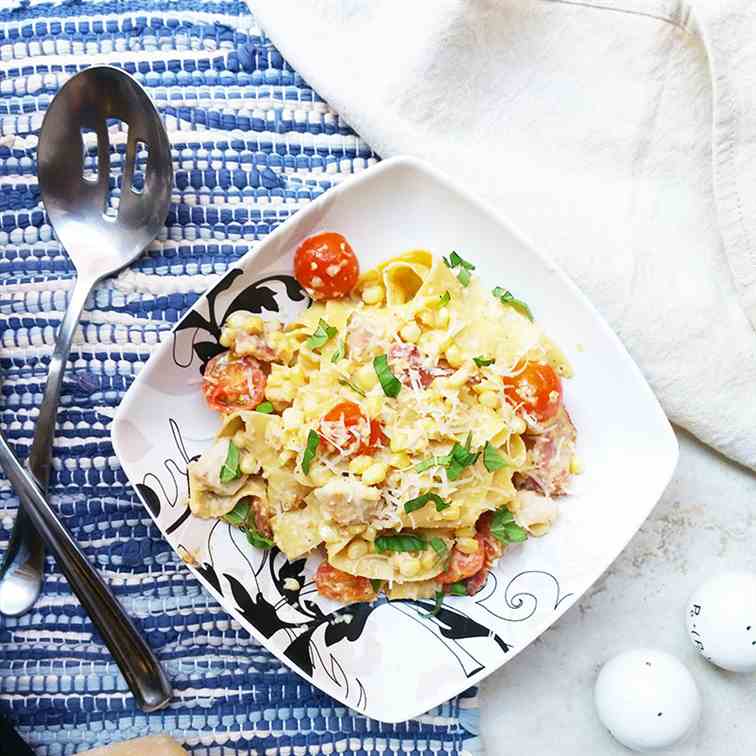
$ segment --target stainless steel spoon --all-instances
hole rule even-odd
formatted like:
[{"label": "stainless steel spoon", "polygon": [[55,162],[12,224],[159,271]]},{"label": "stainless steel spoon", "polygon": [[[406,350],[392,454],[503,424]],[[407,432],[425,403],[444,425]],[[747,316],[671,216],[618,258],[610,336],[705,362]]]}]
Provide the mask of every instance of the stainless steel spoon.
[{"label": "stainless steel spoon", "polygon": [[[48,109],[41,128],[38,147],[38,175],[41,194],[50,221],[76,269],[77,280],[56,340],[27,465],[42,499],[16,487],[22,502],[0,572],[0,613],[18,616],[31,608],[41,588],[44,557],[43,540],[33,524],[47,523],[40,529],[49,546],[61,526],[50,507],[42,506],[48,485],[56,417],[63,374],[74,332],[89,294],[96,283],[132,262],[156,235],[164,223],[170,204],[172,177],[170,145],[160,117],[147,95],[133,78],[121,70],[106,66],[95,66],[72,77],[57,94]],[[116,214],[109,210],[110,165],[108,119],[119,119],[129,125],[119,207]],[[81,596],[76,582],[86,570],[97,575],[83,557],[77,558],[68,544],[55,543],[54,552],[73,589]],[[170,699],[170,689],[154,657],[140,638],[109,591],[105,598],[116,606],[125,631],[135,634],[147,656],[134,660],[134,667],[152,666],[151,675],[160,671],[162,692]],[[94,178],[84,176],[82,128],[97,133],[97,173]],[[138,143],[145,145],[148,151],[143,187],[134,181]],[[0,464],[10,477],[18,462],[4,442],[0,446]]]}]

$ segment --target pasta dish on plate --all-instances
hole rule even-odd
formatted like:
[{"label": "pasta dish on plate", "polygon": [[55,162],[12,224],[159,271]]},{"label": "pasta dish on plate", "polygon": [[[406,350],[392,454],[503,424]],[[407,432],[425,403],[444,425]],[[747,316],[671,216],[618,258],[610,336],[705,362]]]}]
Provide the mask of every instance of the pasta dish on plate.
[{"label": "pasta dish on plate", "polygon": [[455,252],[441,258],[421,249],[407,251],[362,274],[349,242],[337,233],[322,233],[305,240],[295,252],[295,275],[314,303],[294,321],[284,324],[244,312],[233,312],[222,325],[221,345],[227,350],[207,362],[202,389],[210,407],[222,414],[222,426],[213,445],[189,467],[190,508],[195,516],[221,519],[243,530],[254,547],[279,549],[292,561],[319,549],[325,557],[314,578],[322,596],[343,602],[372,601],[382,593],[393,599],[435,597],[439,605],[445,595],[472,595],[481,589],[493,564],[509,549],[547,531],[558,515],[557,501],[581,467],[575,455],[576,430],[564,405],[562,382],[573,374],[563,353],[538,327],[527,304],[502,287],[488,288],[474,275],[475,266]]}]

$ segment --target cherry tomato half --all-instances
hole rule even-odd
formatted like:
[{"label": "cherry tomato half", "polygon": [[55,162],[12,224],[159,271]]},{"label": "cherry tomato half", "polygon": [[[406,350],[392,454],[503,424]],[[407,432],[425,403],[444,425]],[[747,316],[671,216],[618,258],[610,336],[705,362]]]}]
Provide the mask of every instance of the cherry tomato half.
[{"label": "cherry tomato half", "polygon": [[[346,448],[350,452],[360,454],[371,454],[379,447],[388,443],[388,439],[383,432],[381,423],[375,419],[370,419],[368,428],[363,433],[361,438],[357,436],[349,442]],[[323,418],[323,422],[330,423],[337,423],[342,422],[347,429],[356,428],[365,422],[365,418],[360,407],[355,402],[345,401],[339,403],[329,410]],[[321,431],[321,444],[325,444],[333,448],[335,447]],[[355,445],[358,440],[359,444]]]},{"label": "cherry tomato half", "polygon": [[241,410],[252,410],[264,400],[266,377],[258,361],[251,357],[239,357],[229,352],[224,352],[209,360],[204,373],[202,387],[206,400],[211,409],[223,412],[231,412]]},{"label": "cherry tomato half", "polygon": [[484,564],[485,559],[484,552],[485,546],[481,537],[477,536],[479,546],[477,552],[473,554],[466,554],[455,547],[452,551],[447,569],[434,579],[441,584],[450,584],[458,582],[473,576],[481,570]]},{"label": "cherry tomato half", "polygon": [[515,376],[503,376],[505,396],[514,407],[521,407],[538,421],[543,422],[554,417],[561,407],[563,393],[561,381],[553,368],[546,363],[534,362],[520,362],[515,368]]},{"label": "cherry tomato half", "polygon": [[315,300],[320,300],[344,297],[349,294],[357,282],[359,275],[359,265],[355,254],[345,237],[338,233],[326,232],[309,237],[300,244],[296,251],[294,261],[294,273],[297,280]]},{"label": "cherry tomato half", "polygon": [[324,561],[318,569],[315,576],[315,582],[318,592],[323,596],[341,602],[371,601],[376,597],[376,593],[372,586],[371,582],[368,578],[354,576],[339,570]]}]

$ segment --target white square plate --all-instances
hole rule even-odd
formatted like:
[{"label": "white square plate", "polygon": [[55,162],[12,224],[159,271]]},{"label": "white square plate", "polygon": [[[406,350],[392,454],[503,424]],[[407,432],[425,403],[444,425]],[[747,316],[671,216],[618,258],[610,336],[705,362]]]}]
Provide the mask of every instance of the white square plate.
[{"label": "white square plate", "polygon": [[[113,443],[124,468],[161,531],[179,554],[196,562],[190,568],[230,614],[286,664],[339,701],[378,720],[398,722],[420,714],[473,685],[514,657],[563,614],[615,559],[651,511],[673,473],[678,454],[675,436],[650,388],[617,337],[569,279],[528,244],[510,225],[434,170],[414,159],[395,157],[334,188],[278,228],[196,303],[147,363],[122,402],[113,425]],[[586,471],[574,481],[573,492],[560,501],[560,519],[546,536],[509,549],[477,596],[447,599],[438,616],[426,617],[429,602],[382,602],[342,607],[317,595],[311,579],[320,557],[288,563],[278,551],[264,552],[249,546],[240,532],[223,523],[193,518],[186,504],[186,463],[210,444],[220,418],[206,408],[200,388],[200,365],[219,350],[220,323],[234,310],[243,309],[287,320],[307,303],[291,274],[294,249],[303,238],[322,230],[336,230],[349,238],[364,271],[391,255],[419,246],[441,255],[455,249],[475,264],[483,281],[504,286],[528,302],[547,334],[562,347],[575,367],[575,378],[565,383],[565,400],[578,431],[578,449]],[[299,592],[285,589],[286,577],[301,577]]]}]

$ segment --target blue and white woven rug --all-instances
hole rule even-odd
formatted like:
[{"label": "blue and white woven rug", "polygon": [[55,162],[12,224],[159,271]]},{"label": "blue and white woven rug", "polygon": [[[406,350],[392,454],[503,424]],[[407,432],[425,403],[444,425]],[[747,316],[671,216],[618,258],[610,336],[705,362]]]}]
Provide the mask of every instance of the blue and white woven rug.
[{"label": "blue and white woven rug", "polygon": [[[169,671],[178,698],[168,710],[148,716],[136,709],[119,672],[52,561],[48,561],[45,590],[34,611],[20,619],[0,619],[0,707],[39,755],[68,754],[147,733],[170,732],[194,754],[479,754],[478,713],[474,690],[418,719],[399,725],[384,725],[356,715],[301,680],[246,635],[201,588],[169,548],[132,492],[110,444],[110,423],[115,407],[154,347],[199,294],[282,221],[337,182],[379,159],[316,94],[261,34],[245,4],[237,2],[119,0],[115,2],[0,2],[0,422],[19,456],[27,455],[52,344],[72,283],[73,269],[53,236],[38,194],[35,156],[38,131],[48,102],[71,74],[95,62],[115,64],[133,73],[146,87],[163,115],[174,148],[175,180],[174,204],[162,235],[131,268],[97,288],[74,346],[62,398],[51,487],[54,504],[91,560],[96,563]],[[6,481],[0,480],[0,550],[6,547],[17,502]]]}]

